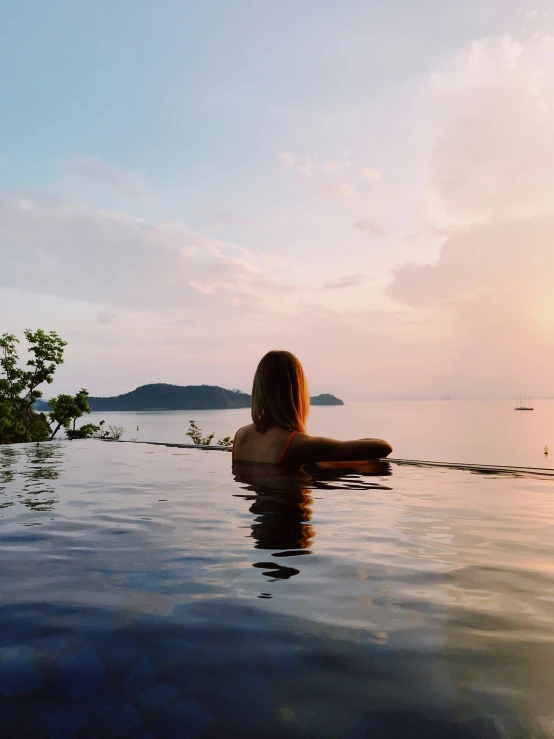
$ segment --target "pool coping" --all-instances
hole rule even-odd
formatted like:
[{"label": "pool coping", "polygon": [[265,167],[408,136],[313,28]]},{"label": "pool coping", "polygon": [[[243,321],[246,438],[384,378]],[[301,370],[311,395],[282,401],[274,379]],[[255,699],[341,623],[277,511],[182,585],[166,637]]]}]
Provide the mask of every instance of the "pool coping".
[{"label": "pool coping", "polygon": [[[454,469],[471,471],[486,474],[503,474],[525,476],[554,477],[554,468],[540,468],[494,465],[488,465],[469,463],[442,462],[434,461],[401,459],[388,457],[381,460],[400,465]],[[123,443],[146,444],[170,447],[211,451],[219,451],[232,452],[232,446],[185,444],[187,443],[160,442],[133,440],[99,439],[101,441],[112,443]]]}]

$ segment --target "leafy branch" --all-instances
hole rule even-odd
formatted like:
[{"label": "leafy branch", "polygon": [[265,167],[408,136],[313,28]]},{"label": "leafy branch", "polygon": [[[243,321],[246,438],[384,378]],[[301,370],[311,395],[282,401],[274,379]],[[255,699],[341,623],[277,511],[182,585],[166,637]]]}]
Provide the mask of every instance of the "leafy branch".
[{"label": "leafy branch", "polygon": [[[210,446],[215,434],[213,433],[207,436],[203,436],[201,430],[194,420],[189,420],[189,429],[186,435],[190,437],[195,445],[199,445]],[[223,446],[225,447],[232,446],[232,441],[231,437],[227,436],[221,439],[217,442],[217,446]]]}]

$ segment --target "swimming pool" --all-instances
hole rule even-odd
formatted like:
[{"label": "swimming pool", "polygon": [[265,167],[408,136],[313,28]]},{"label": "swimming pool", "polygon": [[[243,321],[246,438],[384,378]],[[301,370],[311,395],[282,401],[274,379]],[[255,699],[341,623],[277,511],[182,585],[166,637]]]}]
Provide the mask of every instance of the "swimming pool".
[{"label": "swimming pool", "polygon": [[554,737],[554,482],[543,479],[386,465],[374,470],[289,477],[231,472],[228,453],[135,444],[77,442],[0,447],[0,736],[59,739],[103,737],[180,739],[184,737]]}]

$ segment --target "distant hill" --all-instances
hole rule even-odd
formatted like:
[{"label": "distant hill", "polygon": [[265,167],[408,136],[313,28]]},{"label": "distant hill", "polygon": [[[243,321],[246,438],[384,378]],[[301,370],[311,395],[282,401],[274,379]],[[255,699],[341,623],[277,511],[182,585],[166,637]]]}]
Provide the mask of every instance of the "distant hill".
[{"label": "distant hill", "polygon": [[310,399],[311,404],[315,406],[329,406],[344,405],[344,401],[338,398],[331,394],[325,393],[314,397]]},{"label": "distant hill", "polygon": [[182,386],[159,383],[141,386],[131,392],[113,397],[89,397],[89,404],[93,411],[192,410],[246,408],[250,407],[250,395],[240,392],[236,392],[216,386],[203,385],[197,386]]},{"label": "distant hill", "polygon": [[[143,385],[128,393],[112,397],[89,397],[89,404],[92,411],[106,412],[111,411],[184,410],[195,410],[245,408],[249,408],[251,404],[251,396],[243,392],[225,389],[218,386],[203,385],[197,386],[181,386],[162,383]],[[310,399],[313,405],[344,405],[343,401],[329,394],[322,394]],[[46,411],[49,407],[47,401],[37,401],[34,409]]]}]

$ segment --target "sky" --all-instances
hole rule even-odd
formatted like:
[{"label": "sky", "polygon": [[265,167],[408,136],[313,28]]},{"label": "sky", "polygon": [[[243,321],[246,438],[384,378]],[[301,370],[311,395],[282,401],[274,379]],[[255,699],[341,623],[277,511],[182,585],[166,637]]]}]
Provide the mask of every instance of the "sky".
[{"label": "sky", "polygon": [[249,391],[257,361],[271,348],[292,350],[305,366],[312,392],[332,392],[346,399],[405,397],[486,397],[554,394],[554,0],[375,1],[151,0],[4,0],[0,10],[0,330],[21,335],[25,328],[56,330],[67,342],[65,361],[47,395],[87,388],[92,395],[120,394],[145,383],[212,384]]}]

